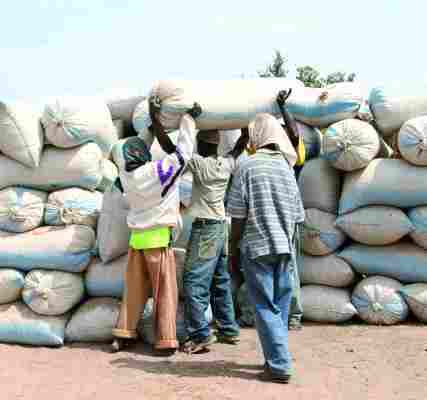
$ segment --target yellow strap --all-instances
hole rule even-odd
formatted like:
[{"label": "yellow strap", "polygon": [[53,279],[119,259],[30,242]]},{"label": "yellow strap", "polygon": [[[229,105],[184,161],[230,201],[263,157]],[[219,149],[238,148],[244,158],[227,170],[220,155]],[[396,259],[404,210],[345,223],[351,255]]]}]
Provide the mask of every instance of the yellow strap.
[{"label": "yellow strap", "polygon": [[303,165],[305,161],[305,157],[306,155],[304,142],[302,136],[299,136],[297,148],[297,158],[296,165],[299,166]]}]

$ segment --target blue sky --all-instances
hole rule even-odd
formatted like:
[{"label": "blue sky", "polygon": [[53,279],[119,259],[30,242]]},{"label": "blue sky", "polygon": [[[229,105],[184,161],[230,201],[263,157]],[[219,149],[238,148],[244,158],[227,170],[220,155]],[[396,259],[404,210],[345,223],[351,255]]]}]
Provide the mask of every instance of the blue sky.
[{"label": "blue sky", "polygon": [[6,100],[23,98],[36,101],[48,97],[66,94],[81,95],[94,95],[117,90],[147,93],[153,80],[165,78],[214,79],[252,77],[270,61],[274,49],[280,49],[289,56],[291,75],[297,65],[313,65],[324,73],[340,70],[357,73],[357,78],[365,88],[380,84],[389,84],[404,81],[416,86],[427,82],[427,54],[423,49],[426,27],[427,2],[411,0],[360,0],[356,2],[329,0],[282,1],[278,0],[249,1],[235,0],[196,1],[192,0],[173,1],[115,0],[16,0],[2,5],[0,24],[0,99]]}]

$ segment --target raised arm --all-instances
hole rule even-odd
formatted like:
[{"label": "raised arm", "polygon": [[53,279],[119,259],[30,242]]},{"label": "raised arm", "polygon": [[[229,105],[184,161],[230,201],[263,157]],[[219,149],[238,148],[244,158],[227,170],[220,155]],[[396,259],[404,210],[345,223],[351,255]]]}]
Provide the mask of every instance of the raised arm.
[{"label": "raised arm", "polygon": [[156,137],[163,151],[168,154],[175,152],[176,148],[172,141],[165,131],[158,119],[158,114],[160,110],[161,106],[161,102],[158,96],[154,96],[149,99],[149,111],[150,117],[152,124],[149,128],[154,137]]},{"label": "raised arm", "polygon": [[299,136],[298,126],[297,128],[296,122],[292,115],[288,112],[285,105],[286,101],[289,97],[293,89],[289,89],[288,91],[280,91],[278,95],[276,100],[282,115],[283,119],[289,138],[294,146],[295,148],[298,144]]},{"label": "raised arm", "polygon": [[242,132],[240,137],[236,143],[232,151],[228,153],[231,156],[235,159],[237,159],[242,153],[246,148],[249,140],[249,136],[248,129],[246,126],[246,128],[242,128],[241,131]]}]

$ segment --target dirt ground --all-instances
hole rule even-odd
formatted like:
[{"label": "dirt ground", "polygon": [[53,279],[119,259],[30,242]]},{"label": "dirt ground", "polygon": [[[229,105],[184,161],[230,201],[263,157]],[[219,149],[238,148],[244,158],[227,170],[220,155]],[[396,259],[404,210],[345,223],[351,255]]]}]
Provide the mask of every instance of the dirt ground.
[{"label": "dirt ground", "polygon": [[199,355],[178,354],[166,359],[151,356],[148,348],[141,345],[130,351],[113,355],[108,353],[108,345],[74,345],[56,349],[1,345],[0,398],[6,400],[99,400],[161,399],[165,400],[208,399],[233,399],[354,400],[427,400],[427,327],[413,324],[389,327],[375,327],[362,325],[327,326],[306,324],[302,332],[291,332],[290,339],[296,373],[291,385],[282,385],[259,382],[256,378],[262,360],[254,329],[242,330],[242,343],[238,346],[214,345],[211,352]]}]

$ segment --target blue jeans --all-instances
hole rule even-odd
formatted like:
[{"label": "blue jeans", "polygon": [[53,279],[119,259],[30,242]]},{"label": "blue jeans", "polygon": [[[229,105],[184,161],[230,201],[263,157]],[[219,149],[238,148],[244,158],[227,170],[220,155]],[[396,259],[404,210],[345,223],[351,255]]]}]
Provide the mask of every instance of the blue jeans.
[{"label": "blue jeans", "polygon": [[189,339],[198,342],[208,337],[210,333],[208,321],[206,319],[205,314],[210,301],[212,308],[213,316],[215,320],[220,334],[228,336],[239,336],[239,328],[236,322],[231,289],[231,278],[228,270],[227,243],[228,232],[225,222],[210,220],[202,222],[196,220],[193,224],[188,247],[183,276],[183,286],[185,298],[185,318]]},{"label": "blue jeans", "polygon": [[242,254],[244,270],[249,297],[255,308],[255,315],[256,327],[263,351],[265,361],[272,372],[279,374],[291,374],[292,366],[292,361],[288,346],[288,316],[292,293],[290,274],[291,267],[289,255],[274,255],[259,257],[255,259],[250,259],[244,254]]},{"label": "blue jeans", "polygon": [[301,297],[301,288],[299,275],[298,270],[298,265],[293,266],[293,264],[290,270],[290,277],[292,289],[292,294],[290,306],[289,317],[289,322],[301,323],[303,312]]}]

